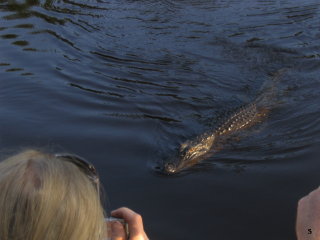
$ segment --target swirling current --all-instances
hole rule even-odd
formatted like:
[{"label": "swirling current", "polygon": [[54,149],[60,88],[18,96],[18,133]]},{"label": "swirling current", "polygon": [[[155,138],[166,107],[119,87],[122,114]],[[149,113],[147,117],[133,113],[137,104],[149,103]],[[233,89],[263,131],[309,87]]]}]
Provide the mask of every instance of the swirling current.
[{"label": "swirling current", "polygon": [[[179,240],[198,239],[295,239],[294,226],[297,200],[320,184],[318,153],[320,138],[319,110],[320,94],[319,82],[320,70],[320,3],[316,0],[299,1],[271,0],[158,1],[110,0],[0,0],[0,143],[2,155],[24,148],[34,147],[56,152],[73,152],[93,162],[100,173],[101,181],[106,187],[108,210],[124,205],[134,208],[143,215],[147,231],[151,239]],[[275,74],[285,68],[273,89],[272,107],[264,119],[239,132],[223,142],[220,150],[171,177],[157,174],[158,169],[176,160],[177,150],[181,145],[219,127],[242,107],[252,103],[272,84]]]}]

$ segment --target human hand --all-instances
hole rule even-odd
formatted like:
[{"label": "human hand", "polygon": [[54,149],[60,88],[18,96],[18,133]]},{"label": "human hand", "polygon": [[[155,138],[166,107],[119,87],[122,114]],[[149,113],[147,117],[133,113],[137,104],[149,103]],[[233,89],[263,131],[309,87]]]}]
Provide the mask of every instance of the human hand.
[{"label": "human hand", "polygon": [[[125,221],[128,225],[130,235],[129,240],[148,240],[148,238],[145,232],[144,231],[142,217],[138,214],[133,211],[132,210],[125,207],[122,207],[111,212],[111,216],[124,219]],[[125,231],[122,224],[118,222],[112,222],[111,227],[111,239],[114,240],[126,240],[127,238]]]},{"label": "human hand", "polygon": [[296,225],[296,232],[298,240],[320,240],[320,188],[318,188],[313,191],[306,196],[299,200],[298,205]]}]

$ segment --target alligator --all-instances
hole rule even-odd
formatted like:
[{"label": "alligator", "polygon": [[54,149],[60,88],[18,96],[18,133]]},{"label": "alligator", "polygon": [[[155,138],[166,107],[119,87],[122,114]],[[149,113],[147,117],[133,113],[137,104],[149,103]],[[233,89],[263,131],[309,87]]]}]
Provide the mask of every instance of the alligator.
[{"label": "alligator", "polygon": [[263,86],[261,92],[255,100],[233,112],[224,122],[214,129],[206,132],[198,136],[194,139],[182,143],[178,149],[178,157],[177,161],[166,162],[163,166],[161,170],[163,174],[170,175],[178,173],[186,169],[191,167],[209,157],[215,152],[219,151],[221,148],[221,140],[240,131],[248,128],[264,120],[268,115],[273,107],[273,105],[276,93],[275,86],[279,78],[287,69],[282,69],[273,74],[273,81],[269,81],[269,86]]}]

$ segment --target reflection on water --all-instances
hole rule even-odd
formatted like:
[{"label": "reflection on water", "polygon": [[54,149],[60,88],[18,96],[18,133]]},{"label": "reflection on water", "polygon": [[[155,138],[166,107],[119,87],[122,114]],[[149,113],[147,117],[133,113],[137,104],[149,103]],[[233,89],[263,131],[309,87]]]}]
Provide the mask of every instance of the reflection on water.
[{"label": "reflection on water", "polygon": [[[0,138],[1,148],[17,148],[21,146],[60,146],[90,159],[98,166],[111,195],[115,206],[122,204],[135,207],[146,216],[147,227],[153,239],[221,239],[251,239],[243,229],[250,229],[255,233],[265,232],[263,226],[268,225],[268,233],[258,239],[292,239],[295,202],[307,186],[320,180],[316,173],[320,163],[305,160],[311,145],[319,145],[319,89],[320,53],[319,4],[317,0],[299,1],[239,1],[193,1],[171,1],[92,0],[88,1],[0,0]],[[274,107],[266,120],[238,135],[226,144],[221,151],[177,178],[160,177],[152,173],[153,166],[167,162],[181,143],[211,129],[237,108],[254,100],[271,81],[273,73],[283,68],[289,68],[277,85],[277,99]],[[230,221],[241,225],[229,232]],[[275,222],[271,212],[284,216]],[[201,225],[193,218],[203,218]],[[257,221],[256,212],[260,212],[261,219]],[[294,188],[289,184],[294,181],[298,185]],[[278,202],[269,198],[275,194]],[[269,213],[260,209],[275,209]],[[141,196],[136,196],[135,192],[142,192]],[[229,200],[237,197],[237,202]]]}]

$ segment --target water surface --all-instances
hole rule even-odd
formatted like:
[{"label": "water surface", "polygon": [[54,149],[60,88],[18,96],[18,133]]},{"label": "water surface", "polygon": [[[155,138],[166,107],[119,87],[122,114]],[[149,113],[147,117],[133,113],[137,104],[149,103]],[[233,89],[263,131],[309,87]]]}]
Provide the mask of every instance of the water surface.
[{"label": "water surface", "polygon": [[[145,217],[146,229],[152,239],[180,240],[195,239],[294,239],[295,208],[298,199],[320,184],[320,164],[312,150],[312,145],[318,147],[320,138],[319,109],[320,43],[320,4],[315,0],[299,1],[271,0],[195,1],[191,0],[177,1],[95,1],[44,1],[30,0],[12,1],[0,0],[0,147],[5,150],[23,147],[40,147],[62,152],[74,152],[90,160],[97,166],[106,189],[111,209],[124,205],[134,208]],[[223,116],[256,98],[266,84],[270,83],[272,74],[284,68],[289,70],[279,79],[273,111],[265,121],[237,135],[237,140],[229,142],[224,149],[200,164],[175,177],[160,176],[152,171],[156,165],[165,163],[181,143],[213,128]]]}]

